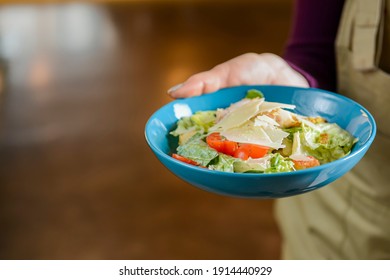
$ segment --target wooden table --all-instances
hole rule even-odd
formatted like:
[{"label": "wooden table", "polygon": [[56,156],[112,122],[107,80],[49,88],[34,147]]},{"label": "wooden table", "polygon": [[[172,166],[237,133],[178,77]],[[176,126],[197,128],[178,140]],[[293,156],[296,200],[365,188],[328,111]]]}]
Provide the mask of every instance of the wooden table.
[{"label": "wooden table", "polygon": [[0,259],[279,259],[280,240],[272,210],[273,201],[235,199],[208,193],[191,186],[172,175],[159,163],[146,145],[143,132],[148,117],[157,109],[171,100],[165,93],[169,87],[182,81],[190,74],[207,69],[230,58],[248,51],[281,53],[288,31],[291,8],[289,1],[228,1],[174,2],[164,3],[132,1],[126,4],[84,4],[76,3],[37,5],[3,5],[0,9],[0,53],[6,86],[1,99],[0,178]]}]

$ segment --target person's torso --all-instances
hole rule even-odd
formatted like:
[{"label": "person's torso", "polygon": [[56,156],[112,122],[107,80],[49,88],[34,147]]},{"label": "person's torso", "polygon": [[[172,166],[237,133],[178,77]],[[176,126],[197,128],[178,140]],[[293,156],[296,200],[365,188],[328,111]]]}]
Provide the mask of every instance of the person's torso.
[{"label": "person's torso", "polygon": [[338,92],[360,103],[371,112],[377,122],[377,136],[372,146],[361,162],[353,170],[360,181],[357,187],[371,196],[386,199],[390,199],[390,95],[390,0],[348,0],[345,5],[337,39],[336,47],[338,74]]}]

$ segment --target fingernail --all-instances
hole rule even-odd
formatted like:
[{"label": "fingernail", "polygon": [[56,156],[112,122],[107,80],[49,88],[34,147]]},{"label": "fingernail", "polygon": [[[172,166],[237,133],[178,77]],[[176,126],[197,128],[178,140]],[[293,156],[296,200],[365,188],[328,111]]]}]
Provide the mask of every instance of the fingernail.
[{"label": "fingernail", "polygon": [[167,93],[170,94],[177,90],[184,85],[183,84],[183,83],[179,84],[178,84],[174,86],[169,89],[168,89]]}]

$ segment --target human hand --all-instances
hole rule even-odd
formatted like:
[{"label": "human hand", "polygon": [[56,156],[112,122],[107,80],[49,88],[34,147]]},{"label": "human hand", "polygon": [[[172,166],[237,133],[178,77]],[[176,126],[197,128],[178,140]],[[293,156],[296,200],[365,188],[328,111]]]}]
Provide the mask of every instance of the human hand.
[{"label": "human hand", "polygon": [[309,87],[307,80],[299,73],[289,66],[285,60],[275,54],[267,53],[258,54],[254,53],[246,53],[216,66],[210,70],[196,74],[190,77],[183,83],[175,86],[168,90],[168,94],[174,98],[179,98],[195,96],[216,91],[221,88],[242,85],[269,84],[304,87]]}]

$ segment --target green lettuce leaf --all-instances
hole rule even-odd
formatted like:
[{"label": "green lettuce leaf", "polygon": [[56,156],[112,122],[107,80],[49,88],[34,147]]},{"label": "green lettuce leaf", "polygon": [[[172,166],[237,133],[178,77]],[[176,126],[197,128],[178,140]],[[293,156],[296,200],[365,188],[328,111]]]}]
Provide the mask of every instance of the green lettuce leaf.
[{"label": "green lettuce leaf", "polygon": [[280,153],[271,153],[262,158],[256,159],[250,159],[243,161],[238,159],[234,164],[234,171],[238,173],[270,173],[285,172],[289,172],[294,170],[294,165],[292,161],[288,158],[283,157]]},{"label": "green lettuce leaf", "polygon": [[174,136],[179,136],[186,133],[190,132],[195,131],[203,133],[207,133],[209,128],[213,126],[215,123],[216,115],[216,111],[200,111],[188,117],[183,117],[177,122],[177,126],[175,130],[171,131],[170,134]]},{"label": "green lettuce leaf", "polygon": [[256,163],[255,161],[248,161],[238,160],[234,162],[234,172],[241,173],[264,173],[267,168],[265,167],[268,165],[267,163],[263,164]]},{"label": "green lettuce leaf", "polygon": [[178,154],[185,157],[195,161],[202,166],[206,166],[214,159],[218,156],[218,152],[207,145],[202,139],[203,136],[201,134],[197,133],[188,140],[184,145],[178,146],[177,151]]},{"label": "green lettuce leaf", "polygon": [[228,155],[222,154],[220,153],[218,157],[213,160],[208,167],[210,168],[208,169],[215,170],[229,172],[234,172],[234,163],[239,160],[238,159],[230,156]]},{"label": "green lettuce leaf", "polygon": [[320,123],[322,124],[317,124],[318,130],[315,130],[309,127],[304,126],[301,135],[301,141],[303,145],[306,152],[313,156],[319,160],[321,164],[333,161],[343,157],[347,155],[351,152],[353,145],[358,141],[349,132],[343,129],[336,124],[324,123]]},{"label": "green lettuce leaf", "polygon": [[259,98],[264,98],[264,96],[262,92],[258,90],[254,89],[251,89],[247,91],[246,98],[250,99]]},{"label": "green lettuce leaf", "polygon": [[271,154],[270,165],[265,171],[265,173],[274,173],[285,172],[289,172],[294,170],[294,165],[293,161],[288,158],[283,157],[283,156],[278,153],[273,153],[275,154]]}]

